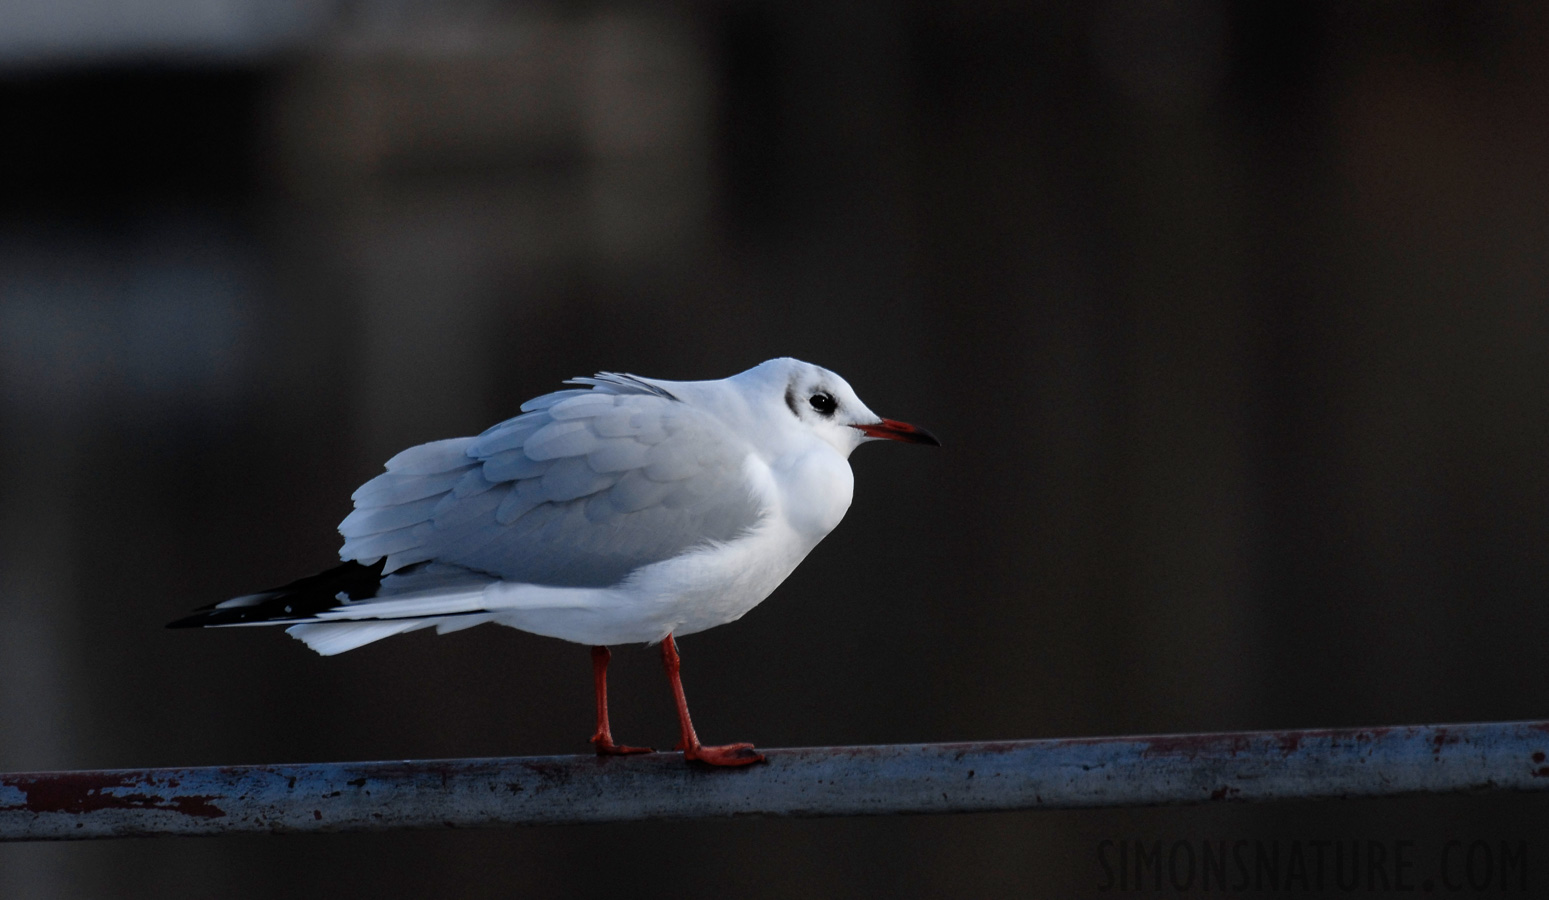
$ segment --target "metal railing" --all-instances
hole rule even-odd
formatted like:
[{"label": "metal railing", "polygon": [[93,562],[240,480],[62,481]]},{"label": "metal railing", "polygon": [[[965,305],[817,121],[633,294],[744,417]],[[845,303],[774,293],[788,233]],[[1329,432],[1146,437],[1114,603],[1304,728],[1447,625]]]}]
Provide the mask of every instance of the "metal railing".
[{"label": "metal railing", "polygon": [[826,816],[1085,808],[1384,796],[1549,788],[1549,721],[1457,725],[765,750],[768,763],[735,770],[687,766],[676,752],[626,757],[569,756],[0,774],[0,840],[11,841],[258,832],[280,833],[590,823],[748,815]]}]

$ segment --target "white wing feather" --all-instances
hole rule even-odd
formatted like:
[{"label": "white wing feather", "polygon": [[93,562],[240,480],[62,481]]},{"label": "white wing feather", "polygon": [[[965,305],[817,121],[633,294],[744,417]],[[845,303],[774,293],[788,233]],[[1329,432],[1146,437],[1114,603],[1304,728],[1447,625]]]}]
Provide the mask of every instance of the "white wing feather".
[{"label": "white wing feather", "polygon": [[[576,381],[592,388],[562,390],[526,402],[520,415],[471,438],[448,439],[408,449],[389,460],[386,472],[363,485],[354,495],[356,510],[339,525],[345,541],[340,557],[370,565],[386,556],[385,574],[422,562],[444,563],[512,582],[551,586],[606,587],[619,583],[634,570],[704,544],[729,541],[755,526],[765,514],[762,501],[746,483],[742,468],[748,449],[712,416],[683,403],[662,388],[628,376],[606,374]],[[345,642],[331,631],[317,631],[321,643]]]}]

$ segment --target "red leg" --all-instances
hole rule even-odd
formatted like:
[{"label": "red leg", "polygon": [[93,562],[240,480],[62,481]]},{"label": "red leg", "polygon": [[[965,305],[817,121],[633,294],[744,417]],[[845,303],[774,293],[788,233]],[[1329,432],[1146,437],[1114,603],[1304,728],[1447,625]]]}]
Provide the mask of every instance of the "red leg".
[{"label": "red leg", "polygon": [[700,743],[692,725],[680,676],[680,662],[673,637],[669,634],[661,644],[663,663],[672,688],[678,714],[681,733],[681,739],[676,749],[683,751],[686,760],[721,766],[740,766],[764,761],[764,756],[753,750],[753,744],[741,743],[717,746],[705,746]]},{"label": "red leg", "polygon": [[609,724],[606,687],[606,669],[612,654],[605,645],[591,647],[596,697],[597,730],[590,740],[594,745],[598,755],[622,755],[653,752],[651,748],[623,746],[614,744]]}]

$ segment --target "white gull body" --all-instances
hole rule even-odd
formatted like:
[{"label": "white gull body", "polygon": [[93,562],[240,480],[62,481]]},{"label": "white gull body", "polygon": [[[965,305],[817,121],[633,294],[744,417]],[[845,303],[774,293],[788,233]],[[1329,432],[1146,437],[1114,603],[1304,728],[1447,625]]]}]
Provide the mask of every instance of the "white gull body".
[{"label": "white gull body", "polygon": [[881,438],[935,444],[926,432],[872,414],[843,379],[826,369],[792,359],[774,359],[725,380],[669,381],[605,373],[523,404],[521,414],[476,436],[439,441],[405,450],[354,494],[355,511],[340,524],[345,564],[382,568],[372,591],[329,591],[326,602],[307,604],[293,586],[220,603],[202,625],[294,623],[287,631],[324,655],[336,654],[391,635],[432,626],[442,633],[489,622],[592,646],[664,640],[735,621],[769,596],[843,517],[852,500],[853,476],[847,457],[861,442]]}]

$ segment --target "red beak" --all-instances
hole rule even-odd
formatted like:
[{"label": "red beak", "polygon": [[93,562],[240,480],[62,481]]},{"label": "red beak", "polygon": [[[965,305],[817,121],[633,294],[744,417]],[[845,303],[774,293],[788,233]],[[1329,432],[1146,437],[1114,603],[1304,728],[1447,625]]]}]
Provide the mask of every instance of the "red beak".
[{"label": "red beak", "polygon": [[856,424],[851,426],[871,438],[883,439],[934,446],[940,446],[940,441],[927,430],[897,420],[883,419],[879,422],[871,424]]}]

